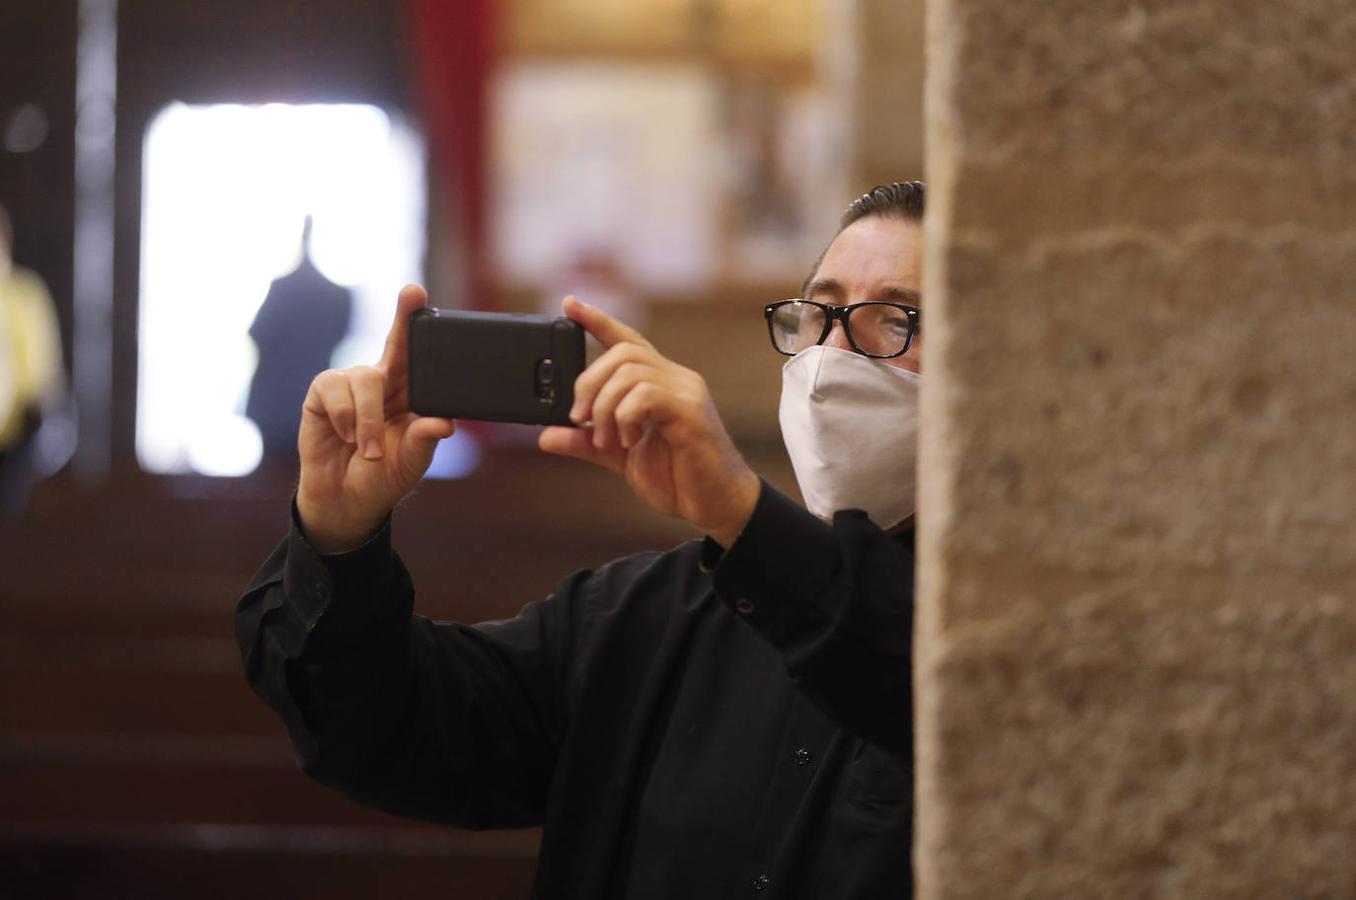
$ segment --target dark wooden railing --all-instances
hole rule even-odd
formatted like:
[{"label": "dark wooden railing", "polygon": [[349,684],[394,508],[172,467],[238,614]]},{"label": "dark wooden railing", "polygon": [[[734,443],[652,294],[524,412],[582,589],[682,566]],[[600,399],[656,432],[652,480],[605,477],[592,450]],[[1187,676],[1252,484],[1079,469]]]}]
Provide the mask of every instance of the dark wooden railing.
[{"label": "dark wooden railing", "polygon": [[[60,477],[39,486],[26,518],[0,527],[0,895],[14,898],[404,896],[428,893],[471,898],[525,898],[530,887],[538,836],[535,831],[470,833],[405,821],[363,809],[301,775],[279,722],[246,687],[234,641],[232,615],[239,593],[286,528],[291,475],[259,476],[235,481],[152,477],[133,470],[91,490]],[[652,517],[613,477],[572,461],[549,459],[529,449],[496,452],[471,479],[425,485],[396,514],[396,542],[417,582],[421,613],[469,621],[513,615],[524,602],[543,596],[568,572],[639,548],[668,546],[690,535],[681,524]]]}]

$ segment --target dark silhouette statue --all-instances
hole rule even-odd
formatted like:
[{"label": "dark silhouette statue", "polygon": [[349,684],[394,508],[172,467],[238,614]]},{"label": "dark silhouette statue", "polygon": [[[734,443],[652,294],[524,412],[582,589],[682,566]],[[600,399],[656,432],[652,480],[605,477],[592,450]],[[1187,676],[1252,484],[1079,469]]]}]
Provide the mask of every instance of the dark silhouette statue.
[{"label": "dark silhouette statue", "polygon": [[248,332],[258,349],[258,363],[251,384],[245,413],[258,427],[262,437],[265,461],[295,457],[302,405],[311,380],[330,365],[331,355],[349,330],[353,301],[350,291],[328,280],[315,266],[310,257],[311,218],[307,217],[303,234],[303,260],[297,269],[273,282]]}]

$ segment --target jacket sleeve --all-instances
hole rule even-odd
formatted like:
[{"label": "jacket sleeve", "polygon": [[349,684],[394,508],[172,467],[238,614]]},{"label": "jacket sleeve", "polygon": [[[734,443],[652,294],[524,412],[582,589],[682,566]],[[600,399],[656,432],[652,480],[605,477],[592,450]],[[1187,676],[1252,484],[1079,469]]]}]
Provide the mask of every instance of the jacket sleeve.
[{"label": "jacket sleeve", "polygon": [[832,524],[825,523],[764,482],[753,516],[737,540],[724,555],[708,538],[703,563],[712,569],[717,597],[782,653],[790,674],[800,688],[845,729],[905,759],[912,755],[912,641],[914,555],[912,545],[887,534],[858,509],[838,512]]},{"label": "jacket sleeve", "polygon": [[[236,634],[249,684],[283,718],[305,774],[363,803],[391,813],[470,828],[526,826],[540,824],[563,723],[562,703],[571,625],[568,600],[559,593],[527,606],[513,619],[474,626],[434,622],[413,613],[414,591],[408,572],[391,548],[389,520],[364,546],[345,554],[321,557],[308,545],[299,527],[294,505],[291,530],[251,583],[236,609]],[[581,573],[560,586],[570,596]]]}]

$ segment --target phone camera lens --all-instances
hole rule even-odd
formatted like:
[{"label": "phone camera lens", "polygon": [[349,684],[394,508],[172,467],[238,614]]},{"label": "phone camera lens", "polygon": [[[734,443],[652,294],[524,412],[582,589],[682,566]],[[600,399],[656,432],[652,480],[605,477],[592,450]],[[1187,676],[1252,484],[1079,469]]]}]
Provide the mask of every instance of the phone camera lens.
[{"label": "phone camera lens", "polygon": [[538,382],[542,385],[548,385],[553,383],[555,379],[553,359],[546,358],[539,361],[538,366]]}]

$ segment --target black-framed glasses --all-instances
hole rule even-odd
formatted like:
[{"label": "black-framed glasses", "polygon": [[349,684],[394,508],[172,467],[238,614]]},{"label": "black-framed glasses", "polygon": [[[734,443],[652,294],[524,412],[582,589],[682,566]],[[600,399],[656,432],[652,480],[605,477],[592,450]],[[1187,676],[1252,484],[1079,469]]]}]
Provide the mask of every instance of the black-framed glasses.
[{"label": "black-framed glasses", "polygon": [[848,341],[856,351],[870,357],[883,359],[901,356],[908,350],[919,328],[919,309],[904,304],[884,301],[870,301],[843,306],[830,305],[802,299],[789,299],[769,304],[764,308],[772,345],[780,354],[793,355],[812,346],[822,344],[828,337],[835,321],[841,321]]}]

